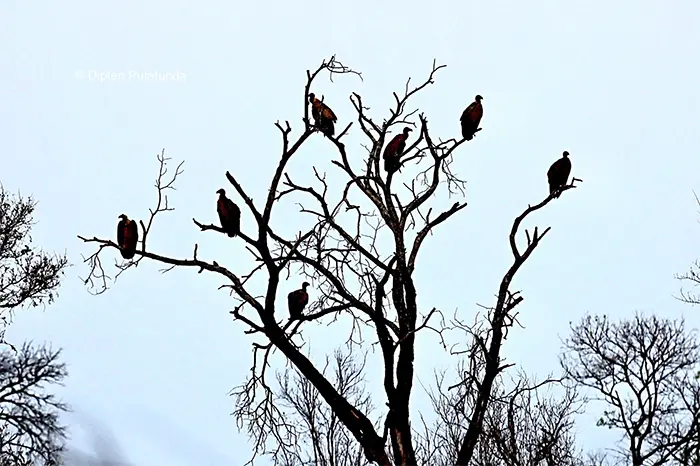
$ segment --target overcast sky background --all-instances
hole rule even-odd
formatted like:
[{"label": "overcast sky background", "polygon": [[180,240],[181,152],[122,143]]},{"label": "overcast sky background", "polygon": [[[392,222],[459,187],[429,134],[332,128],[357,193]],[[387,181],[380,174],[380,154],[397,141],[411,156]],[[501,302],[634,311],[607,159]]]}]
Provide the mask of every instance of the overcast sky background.
[{"label": "overcast sky background", "polygon": [[[477,93],[484,97],[483,132],[458,151],[453,168],[468,181],[468,207],[426,242],[416,271],[420,306],[471,317],[478,309],[475,303],[492,304],[501,277],[512,259],[506,238],[515,215],[547,195],[546,170],[564,149],[570,151],[574,174],[585,183],[531,218],[530,223],[553,228],[513,285],[524,292],[519,319],[526,328],[512,331],[505,349],[506,358],[541,376],[557,368],[557,353],[570,323],[593,311],[623,318],[638,310],[670,317],[687,316],[689,326],[699,326],[698,311],[672,299],[681,284],[672,279],[697,257],[698,216],[692,190],[700,188],[698,146],[700,3],[692,1],[486,2],[411,1],[295,2],[76,1],[24,2],[9,0],[0,4],[0,135],[1,181],[7,190],[34,195],[39,202],[33,239],[47,250],[66,251],[72,263],[55,306],[20,314],[7,334],[11,342],[32,339],[61,347],[71,375],[60,395],[76,409],[63,420],[71,426],[71,447],[90,454],[98,437],[116,439],[119,451],[110,453],[138,466],[243,464],[251,454],[245,435],[236,431],[230,389],[243,381],[251,364],[250,343],[228,313],[232,305],[218,278],[187,269],[159,275],[159,266],[145,263],[121,277],[105,295],[90,296],[78,277],[88,272],[80,258],[93,252],[76,234],[113,238],[120,212],[144,220],[155,199],[156,155],[163,147],[174,162],[185,159],[185,171],[171,200],[177,210],[158,218],[149,241],[151,251],[188,258],[196,241],[202,258],[214,259],[239,271],[247,255],[242,243],[210,232],[200,233],[190,220],[216,221],[215,191],[223,186],[238,203],[224,176],[226,169],[237,175],[257,203],[262,202],[281,150],[275,121],[288,119],[297,135],[301,127],[304,74],[334,52],[343,63],[363,72],[364,82],[350,75],[331,82],[322,75],[313,89],[335,110],[341,128],[355,118],[348,94],[359,92],[377,120],[387,117],[393,91],[402,91],[406,78],[424,80],[434,58],[448,66],[415,102],[427,114],[433,136],[459,136],[459,116]],[[306,180],[312,163],[340,182],[343,178],[330,163],[332,145],[316,134],[289,165],[293,176]],[[434,341],[426,335],[420,342],[416,362],[419,380],[429,384],[438,357]],[[595,414],[579,425],[587,447],[603,445],[609,430],[595,427]],[[325,327],[309,332],[317,362],[347,335],[313,341],[313,335],[324,335]],[[291,233],[307,223],[294,211],[276,210],[277,222]],[[140,82],[129,73],[182,73],[180,82]],[[365,157],[359,128],[353,127],[346,143],[355,161]],[[125,81],[96,82],[95,72],[125,73]],[[280,288],[280,297],[299,287],[300,278],[294,277]],[[414,412],[426,403],[419,384],[415,383]],[[379,377],[369,374],[373,390],[380,389]],[[253,219],[244,211],[244,231]]]}]

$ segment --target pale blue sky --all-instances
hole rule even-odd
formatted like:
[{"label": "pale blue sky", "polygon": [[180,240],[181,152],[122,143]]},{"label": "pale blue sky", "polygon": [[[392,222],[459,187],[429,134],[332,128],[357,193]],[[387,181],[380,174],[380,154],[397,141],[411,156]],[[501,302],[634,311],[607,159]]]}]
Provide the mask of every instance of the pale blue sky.
[{"label": "pale blue sky", "polygon": [[[483,131],[457,155],[454,167],[468,182],[468,208],[427,241],[416,270],[420,304],[468,317],[478,310],[476,302],[488,305],[511,258],[506,236],[515,215],[547,194],[546,169],[565,149],[571,153],[574,175],[586,181],[530,220],[553,228],[514,284],[525,294],[519,317],[526,329],[513,330],[505,348],[507,358],[540,375],[557,368],[557,354],[569,323],[590,310],[621,318],[639,310],[673,317],[685,314],[693,327],[700,324],[697,312],[672,299],[679,286],[672,274],[684,271],[696,255],[699,230],[692,190],[700,188],[698,146],[700,3],[692,1],[486,2],[288,2],[80,1],[24,2],[9,0],[0,5],[0,135],[1,181],[8,190],[34,194],[39,203],[34,239],[47,250],[67,250],[71,263],[57,304],[21,314],[7,336],[17,341],[28,338],[62,347],[71,374],[61,395],[78,411],[64,419],[73,427],[75,448],[91,450],[91,438],[81,433],[94,419],[118,441],[122,457],[137,466],[242,464],[250,455],[246,437],[236,432],[229,390],[243,380],[251,364],[249,341],[230,317],[231,298],[216,289],[221,280],[187,269],[162,276],[148,263],[122,276],[110,291],[99,297],[89,296],[77,276],[87,273],[80,256],[93,250],[77,241],[76,234],[113,238],[120,212],[142,219],[154,201],[155,154],[165,147],[167,156],[186,160],[185,173],[171,199],[177,210],[158,219],[150,240],[151,251],[188,257],[197,241],[202,255],[232,266],[248,259],[242,245],[220,235],[200,233],[190,220],[215,221],[216,189],[227,186],[224,171],[234,171],[259,203],[279,158],[279,136],[273,122],[286,119],[299,131],[305,72],[330,54],[363,73],[364,78],[319,79],[314,89],[332,106],[342,127],[355,117],[347,95],[358,91],[380,121],[408,76],[423,80],[434,58],[449,66],[437,76],[437,83],[413,101],[427,113],[433,134],[451,138],[459,134],[459,115],[478,92],[484,97]],[[317,134],[297,157],[291,169],[298,179],[306,179],[304,160],[339,177],[328,161],[331,146]],[[436,357],[431,336],[420,340],[416,363],[421,381],[429,382]],[[184,72],[185,81],[162,83],[129,82],[128,72]],[[323,327],[307,332],[317,358],[333,349]],[[126,81],[98,83],[89,79],[90,70],[128,74]],[[597,446],[607,434],[585,422],[582,440]],[[365,156],[358,127],[346,142],[357,160]],[[277,222],[287,221],[291,232],[304,222],[296,214],[279,212]],[[417,383],[413,407],[420,408],[425,399]],[[296,277],[281,292],[299,287]],[[243,211],[244,230],[252,217]]]}]

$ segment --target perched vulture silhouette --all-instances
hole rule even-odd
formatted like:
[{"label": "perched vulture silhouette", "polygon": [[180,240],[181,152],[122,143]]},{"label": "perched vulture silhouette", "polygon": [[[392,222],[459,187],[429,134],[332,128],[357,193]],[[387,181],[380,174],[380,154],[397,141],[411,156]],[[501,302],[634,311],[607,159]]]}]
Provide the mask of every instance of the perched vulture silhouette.
[{"label": "perched vulture silhouette", "polygon": [[118,223],[117,234],[117,240],[121,255],[125,259],[131,259],[134,257],[138,241],[139,234],[138,231],[138,227],[135,221],[128,218],[126,214],[121,214],[118,218],[122,220]]},{"label": "perched vulture silhouette", "polygon": [[400,167],[400,158],[403,154],[408,136],[412,129],[408,127],[405,127],[402,133],[395,136],[386,147],[383,155],[384,163],[384,167],[387,172],[396,172]]},{"label": "perched vulture silhouette", "polygon": [[462,135],[467,141],[471,140],[479,128],[479,124],[483,115],[483,107],[481,103],[482,96],[476,94],[475,100],[464,111],[460,119],[461,125]]},{"label": "perched vulture silhouette", "polygon": [[291,292],[288,295],[288,307],[291,320],[292,319],[300,319],[302,316],[302,312],[309,300],[309,296],[305,289],[311,285],[307,282],[303,282],[302,288]]},{"label": "perched vulture silhouette", "polygon": [[337,122],[337,118],[333,111],[325,104],[315,97],[315,93],[309,93],[309,101],[312,105],[312,117],[314,118],[315,124],[321,132],[329,138],[334,135],[334,123]]},{"label": "perched vulture silhouette", "polygon": [[217,210],[222,228],[227,234],[229,237],[233,237],[240,233],[240,220],[241,212],[239,207],[232,201],[226,197],[224,189],[220,189],[216,192],[219,194],[219,198],[217,202]]},{"label": "perched vulture silhouette", "polygon": [[[550,167],[547,173],[550,195],[561,189],[563,187],[567,185],[567,181],[572,167],[570,159],[568,158],[569,154],[567,151],[564,151],[562,157],[553,163]],[[558,198],[561,192],[555,196]]]}]

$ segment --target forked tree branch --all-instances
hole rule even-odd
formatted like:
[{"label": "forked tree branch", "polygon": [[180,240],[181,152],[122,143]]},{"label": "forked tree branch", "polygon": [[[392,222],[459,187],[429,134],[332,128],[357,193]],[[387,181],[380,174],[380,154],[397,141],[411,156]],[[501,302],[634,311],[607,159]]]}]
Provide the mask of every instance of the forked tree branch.
[{"label": "forked tree branch", "polygon": [[[506,320],[512,310],[523,301],[523,297],[510,292],[510,286],[517,272],[538,246],[541,239],[549,232],[551,227],[546,228],[541,234],[535,227],[532,237],[527,233],[527,244],[522,252],[517,246],[516,239],[520,226],[527,216],[543,208],[561,194],[555,192],[536,205],[530,206],[514,220],[509,237],[510,244],[514,259],[512,264],[503,277],[499,289],[496,305],[493,309],[490,320],[490,342],[488,347],[482,342],[481,347],[484,352],[484,374],[478,385],[478,392],[467,431],[461,443],[456,465],[469,465],[483,430],[483,425],[494,383],[497,377],[508,365],[502,366],[500,355],[506,324]],[[574,188],[574,184],[564,187],[561,192]]]}]

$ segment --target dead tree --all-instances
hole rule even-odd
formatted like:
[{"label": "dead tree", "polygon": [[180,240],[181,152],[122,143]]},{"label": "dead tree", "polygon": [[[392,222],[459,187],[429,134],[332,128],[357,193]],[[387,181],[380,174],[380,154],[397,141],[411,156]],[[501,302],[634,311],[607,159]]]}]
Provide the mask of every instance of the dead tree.
[{"label": "dead tree", "polygon": [[0,345],[7,347],[0,354],[0,464],[22,465],[39,463],[49,464],[59,458],[65,442],[65,431],[58,421],[58,414],[67,407],[45,391],[46,385],[60,383],[66,374],[65,365],[58,362],[59,352],[42,347],[34,348],[25,343],[19,351],[4,338],[6,327],[11,323],[14,313],[21,308],[51,303],[56,296],[61,277],[68,264],[65,256],[52,256],[32,245],[31,231],[36,203],[31,197],[12,196],[0,185]]},{"label": "dead tree", "polygon": [[[473,466],[595,466],[603,463],[585,457],[575,444],[574,424],[576,415],[582,412],[585,401],[573,388],[564,386],[559,379],[549,378],[533,384],[524,373],[519,373],[507,386],[500,376],[496,383],[485,419],[483,431],[472,459]],[[275,463],[286,466],[319,465],[364,466],[368,465],[358,445],[321,400],[312,385],[295,371],[288,370],[280,384],[282,388],[278,401],[285,404],[285,418],[295,434],[290,445],[280,445],[271,453]],[[444,372],[436,375],[435,389],[429,392],[433,410],[425,415],[437,418],[429,424],[420,412],[422,427],[415,432],[417,464],[429,464],[442,465],[455,464],[477,393],[462,384],[448,388]],[[351,355],[337,352],[334,359],[334,384],[343,395],[353,399],[354,404],[362,408],[371,402],[362,389],[364,364],[354,363]],[[463,360],[459,367],[461,373],[469,369]],[[295,376],[291,381],[287,372],[295,372]]]},{"label": "dead tree", "polygon": [[552,466],[573,466],[581,463],[581,454],[576,447],[574,429],[575,415],[582,413],[583,403],[574,389],[565,388],[561,397],[553,395],[551,388],[560,385],[561,380],[549,378],[538,383],[531,383],[526,376],[521,374],[511,389],[503,388],[495,394],[494,399],[485,420],[485,431],[482,437],[493,450],[500,462],[507,465]]},{"label": "dead tree", "polygon": [[58,462],[64,449],[65,435],[65,428],[58,423],[59,412],[67,410],[67,406],[56,400],[54,395],[46,392],[46,385],[61,383],[67,374],[65,364],[59,362],[60,351],[53,351],[44,347],[34,348],[27,343],[18,351],[7,349],[0,353],[0,464],[16,465],[25,464],[50,464]]},{"label": "dead tree", "polygon": [[[550,377],[537,383],[532,383],[522,371],[508,383],[501,377],[495,382],[480,438],[470,464],[477,466],[515,465],[540,466],[577,466],[583,463],[583,455],[575,445],[574,424],[576,414],[581,413],[585,402],[574,389],[562,385],[561,380]],[[429,394],[436,417],[432,425],[423,420],[423,429],[420,435],[419,464],[455,464],[473,410],[477,401],[479,392],[464,384],[448,386],[444,372],[436,375],[436,389]],[[463,360],[459,367],[460,374],[473,370],[470,363]],[[560,388],[561,395],[557,395],[551,388]]]},{"label": "dead tree", "polygon": [[[137,251],[137,262],[144,258],[167,265],[166,271],[179,266],[220,275],[237,303],[230,314],[261,340],[254,344],[251,377],[237,390],[237,420],[247,424],[255,443],[255,454],[265,451],[268,440],[289,442],[289,435],[265,375],[273,351],[278,351],[309,381],[362,448],[368,461],[383,464],[417,464],[409,408],[414,378],[414,346],[417,333],[432,329],[430,321],[438,309],[418,309],[413,275],[423,243],[442,224],[466,207],[466,202],[457,202],[436,214],[434,196],[443,185],[450,195],[464,195],[464,182],[452,173],[453,157],[466,140],[439,140],[431,134],[426,116],[407,109],[410,99],[433,83],[436,73],[445,66],[434,65],[426,81],[412,88],[408,81],[402,94],[394,93],[395,105],[380,124],[357,92],[350,97],[358,124],[367,142],[367,158],[360,164],[358,155],[349,155],[343,140],[353,123],[349,123],[338,135],[322,139],[328,150],[328,163],[344,179],[329,181],[324,171],[313,166],[313,183],[303,182],[291,173],[293,157],[301,153],[306,141],[318,130],[309,118],[308,96],[318,74],[361,76],[332,57],[308,75],[303,94],[303,130],[293,137],[290,122],[275,123],[281,134],[282,149],[264,201],[255,203],[239,177],[227,172],[225,176],[253,219],[233,241],[243,241],[253,260],[249,270],[234,271],[215,260],[203,258],[196,244],[191,258],[168,257],[146,248],[145,240]],[[388,412],[385,416],[386,435],[379,432],[366,413],[341,394],[301,349],[302,330],[320,322],[349,326],[348,345],[362,345],[368,329],[379,346],[384,367],[382,378]],[[459,457],[459,464],[468,464],[480,433],[494,379],[502,370],[499,354],[508,315],[523,299],[509,289],[516,273],[529,257],[550,228],[527,235],[527,245],[518,247],[515,240],[523,220],[555,199],[550,195],[518,216],[509,235],[514,258],[501,283],[494,309],[486,369],[478,400]],[[398,171],[387,175],[381,170],[382,149],[390,134],[406,126],[418,127],[414,141],[409,141]],[[288,321],[276,303],[304,280],[313,283],[314,297],[301,319]],[[85,282],[106,289],[107,278],[100,258],[104,252],[118,248],[112,239],[80,237],[84,242],[98,244],[98,250],[86,259],[91,271]],[[284,215],[273,216],[273,211],[296,199],[302,213],[313,225],[304,232],[285,232]],[[161,158],[161,173],[157,182],[159,202],[174,179],[164,179],[165,158]],[[221,227],[192,219],[200,230],[223,233]],[[142,225],[146,237],[157,214],[165,209],[151,209],[148,226]],[[134,262],[118,264],[122,272]],[[291,282],[284,283],[292,273],[300,275]],[[335,112],[342,116],[334,102]]]},{"label": "dead tree", "polygon": [[625,437],[617,452],[633,466],[650,465],[691,465],[698,456],[700,433],[700,382],[694,376],[700,362],[700,349],[694,335],[686,331],[682,320],[676,321],[638,314],[634,318],[613,323],[605,316],[587,316],[577,325],[572,327],[572,334],[565,344],[566,352],[562,357],[562,365],[568,378],[580,387],[589,389],[611,406],[603,412],[598,425],[621,430]]}]

